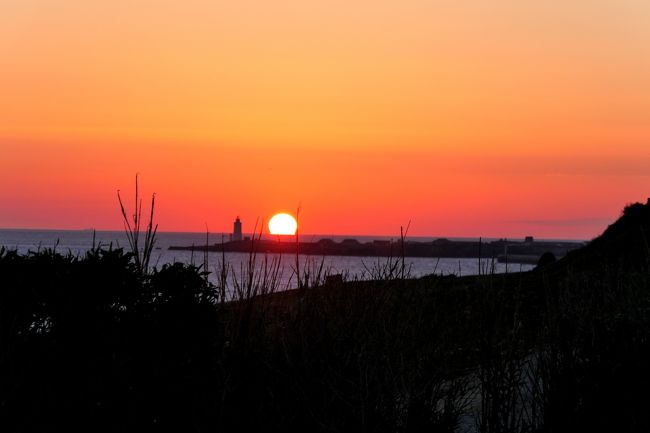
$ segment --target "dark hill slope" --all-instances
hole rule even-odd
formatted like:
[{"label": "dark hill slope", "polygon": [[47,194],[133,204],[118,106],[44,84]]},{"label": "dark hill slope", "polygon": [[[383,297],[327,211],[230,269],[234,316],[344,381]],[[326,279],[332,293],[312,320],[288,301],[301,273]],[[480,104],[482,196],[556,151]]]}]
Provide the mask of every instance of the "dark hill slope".
[{"label": "dark hill slope", "polygon": [[612,224],[599,236],[583,248],[570,252],[564,259],[543,268],[549,276],[565,277],[569,274],[580,274],[584,273],[599,274],[612,271],[632,273],[647,272],[650,268],[650,198],[646,204],[636,203],[626,206],[620,218]]}]

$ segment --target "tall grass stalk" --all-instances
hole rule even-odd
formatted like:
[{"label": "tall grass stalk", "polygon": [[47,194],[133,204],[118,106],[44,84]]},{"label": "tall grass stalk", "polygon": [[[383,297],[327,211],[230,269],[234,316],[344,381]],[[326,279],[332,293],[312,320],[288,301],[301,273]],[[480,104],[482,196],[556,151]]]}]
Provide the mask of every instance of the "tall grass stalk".
[{"label": "tall grass stalk", "polygon": [[120,194],[120,190],[117,191],[118,200],[119,202],[125,231],[137,270],[141,275],[148,274],[151,256],[156,240],[158,225],[153,223],[154,218],[155,198],[155,193],[152,194],[149,218],[146,229],[144,233],[144,238],[141,245],[142,200],[139,194],[139,177],[136,173],[135,182],[135,205],[133,214],[129,217]]}]

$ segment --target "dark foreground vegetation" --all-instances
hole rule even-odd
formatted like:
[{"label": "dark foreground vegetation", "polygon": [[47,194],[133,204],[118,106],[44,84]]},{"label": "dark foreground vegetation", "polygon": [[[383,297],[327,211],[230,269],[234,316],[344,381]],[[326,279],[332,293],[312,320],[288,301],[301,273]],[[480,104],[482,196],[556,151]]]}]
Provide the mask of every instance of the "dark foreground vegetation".
[{"label": "dark foreground vegetation", "polygon": [[387,272],[373,282],[344,282],[331,278],[327,284],[288,292],[253,296],[264,289],[264,278],[241,283],[238,302],[222,303],[221,288],[208,283],[200,267],[177,264],[149,271],[134,254],[118,249],[95,248],[81,258],[46,250],[23,255],[5,250],[0,251],[0,430],[4,432],[63,431],[81,427],[88,431],[269,431],[445,432],[474,430],[484,432],[636,432],[650,429],[650,205],[628,205],[621,219],[588,246],[527,273],[465,277],[400,278],[401,273]]}]

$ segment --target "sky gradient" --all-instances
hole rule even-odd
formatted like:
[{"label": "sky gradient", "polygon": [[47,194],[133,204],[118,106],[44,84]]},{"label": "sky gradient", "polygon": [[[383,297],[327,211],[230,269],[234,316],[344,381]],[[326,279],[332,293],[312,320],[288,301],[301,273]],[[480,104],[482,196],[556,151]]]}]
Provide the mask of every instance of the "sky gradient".
[{"label": "sky gradient", "polygon": [[169,231],[229,231],[235,216],[240,215],[248,232],[256,219],[267,220],[274,212],[301,210],[301,231],[309,233],[356,234],[393,234],[410,221],[412,235],[454,236],[592,238],[618,216],[624,204],[650,197],[650,4],[647,0],[452,1],[388,0],[169,1],[137,0],[5,0],[0,3],[0,227],[120,229],[116,190],[131,194],[135,172],[140,173],[143,192],[157,192],[159,229]]}]

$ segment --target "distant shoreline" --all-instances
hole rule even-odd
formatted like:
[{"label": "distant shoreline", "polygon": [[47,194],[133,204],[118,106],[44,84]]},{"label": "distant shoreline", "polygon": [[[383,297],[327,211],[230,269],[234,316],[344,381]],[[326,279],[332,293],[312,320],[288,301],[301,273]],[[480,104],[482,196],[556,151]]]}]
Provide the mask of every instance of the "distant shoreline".
[{"label": "distant shoreline", "polygon": [[366,242],[360,242],[352,237],[338,242],[331,239],[322,239],[316,242],[298,242],[275,240],[252,240],[232,241],[207,245],[170,246],[169,250],[252,253],[295,254],[329,256],[404,257],[473,258],[479,257],[496,259],[516,263],[535,263],[544,253],[549,252],[558,258],[565,256],[568,252],[584,246],[585,242],[520,241],[516,242],[501,240],[483,242],[475,241],[460,241],[445,239],[438,239],[428,242],[406,241],[373,240]]}]

